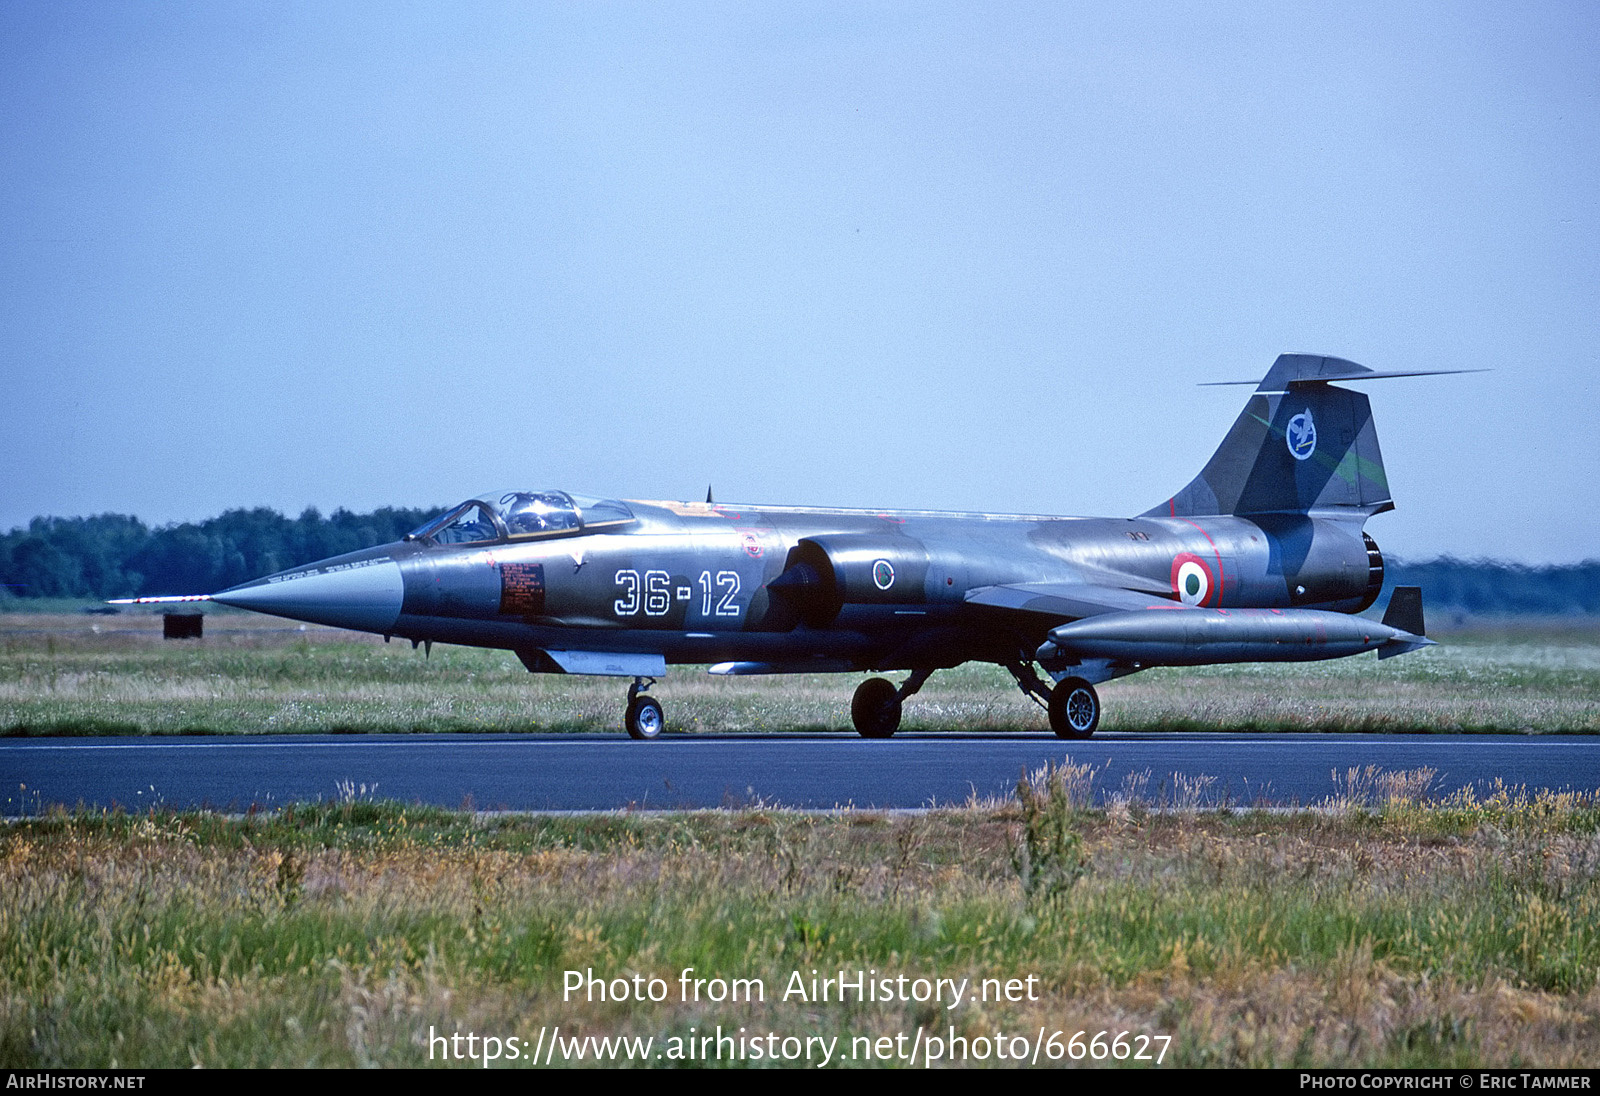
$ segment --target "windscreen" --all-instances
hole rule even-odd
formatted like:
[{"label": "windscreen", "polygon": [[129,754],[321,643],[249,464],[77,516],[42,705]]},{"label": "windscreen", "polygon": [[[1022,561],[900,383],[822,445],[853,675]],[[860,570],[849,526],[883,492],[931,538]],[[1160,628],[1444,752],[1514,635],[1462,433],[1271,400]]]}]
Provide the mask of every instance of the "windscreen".
[{"label": "windscreen", "polygon": [[498,540],[501,535],[488,508],[481,503],[475,502],[458,510],[454,515],[427,534],[437,543],[446,544],[474,543]]}]

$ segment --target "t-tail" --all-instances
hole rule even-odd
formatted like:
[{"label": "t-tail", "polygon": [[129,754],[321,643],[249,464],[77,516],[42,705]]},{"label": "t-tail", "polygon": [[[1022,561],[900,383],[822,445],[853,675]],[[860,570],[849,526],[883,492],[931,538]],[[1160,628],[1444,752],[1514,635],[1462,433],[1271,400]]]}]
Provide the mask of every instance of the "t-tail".
[{"label": "t-tail", "polygon": [[1276,360],[1221,444],[1199,475],[1174,496],[1144,516],[1257,515],[1300,513],[1350,517],[1360,521],[1394,507],[1367,395],[1337,386],[1332,382],[1411,375],[1415,373],[1380,373],[1340,358],[1285,353]]},{"label": "t-tail", "polygon": [[[1473,370],[1418,370],[1378,372],[1342,358],[1284,353],[1260,382],[1219,382],[1256,385],[1248,403],[1199,475],[1178,493],[1141,516],[1192,519],[1219,516],[1243,518],[1264,530],[1272,547],[1270,574],[1284,581],[1290,604],[1358,613],[1373,604],[1383,584],[1383,556],[1362,527],[1370,516],[1395,508],[1368,397],[1337,383]],[[1364,569],[1365,592],[1348,588]]]}]

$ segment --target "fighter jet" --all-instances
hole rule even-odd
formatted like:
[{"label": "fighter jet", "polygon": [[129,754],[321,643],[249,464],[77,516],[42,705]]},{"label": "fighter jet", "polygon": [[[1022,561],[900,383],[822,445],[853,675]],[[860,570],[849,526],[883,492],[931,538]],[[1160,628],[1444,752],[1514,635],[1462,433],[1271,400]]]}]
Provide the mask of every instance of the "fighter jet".
[{"label": "fighter jet", "polygon": [[655,739],[667,724],[660,701],[648,692],[672,664],[706,664],[714,675],[906,671],[900,684],[876,675],[858,684],[850,707],[855,730],[869,738],[889,738],[899,726],[903,704],[938,670],[975,660],[1004,666],[1063,738],[1088,738],[1100,722],[1099,684],[1155,666],[1320,660],[1376,650],[1380,660],[1428,645],[1418,588],[1396,588],[1381,622],[1356,615],[1374,604],[1383,583],[1384,558],[1363,524],[1393,506],[1367,396],[1337,383],[1450,371],[1378,372],[1339,358],[1287,353],[1277,359],[1200,475],[1170,498],[1137,516],[1121,518],[813,508],[604,499],[545,488],[478,493],[396,542],[311,563],[206,596],[122,599],[117,604],[202,600],[424,644],[450,643],[514,651],[530,672],[630,677],[623,725],[634,739]]}]

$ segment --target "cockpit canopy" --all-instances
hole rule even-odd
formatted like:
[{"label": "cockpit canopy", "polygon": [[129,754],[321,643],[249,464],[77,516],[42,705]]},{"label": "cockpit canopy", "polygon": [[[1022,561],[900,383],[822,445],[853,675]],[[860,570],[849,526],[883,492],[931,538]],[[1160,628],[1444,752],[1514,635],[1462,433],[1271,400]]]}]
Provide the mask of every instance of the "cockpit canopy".
[{"label": "cockpit canopy", "polygon": [[622,502],[574,495],[556,489],[499,491],[487,493],[468,500],[427,523],[407,536],[407,540],[426,539],[438,544],[463,544],[559,535],[615,525],[633,520],[633,513]]}]

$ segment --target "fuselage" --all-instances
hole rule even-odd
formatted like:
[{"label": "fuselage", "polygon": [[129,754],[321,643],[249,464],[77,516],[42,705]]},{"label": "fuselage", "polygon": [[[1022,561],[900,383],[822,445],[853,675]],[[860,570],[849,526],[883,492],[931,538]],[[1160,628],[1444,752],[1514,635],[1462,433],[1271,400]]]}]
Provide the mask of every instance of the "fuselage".
[{"label": "fuselage", "polygon": [[540,652],[573,650],[658,655],[667,663],[752,663],[776,669],[913,669],[1031,659],[1049,627],[986,611],[969,600],[973,592],[1006,584],[1053,583],[1122,590],[1202,607],[1303,608],[1355,612],[1371,604],[1381,584],[1382,559],[1356,522],[1298,514],[1275,517],[1142,517],[1125,519],[798,508],[631,501],[594,512],[605,519],[516,535],[484,508],[467,543],[449,543],[452,527],[273,575],[215,596],[218,601],[290,617],[410,639],[516,650],[534,669]]}]

